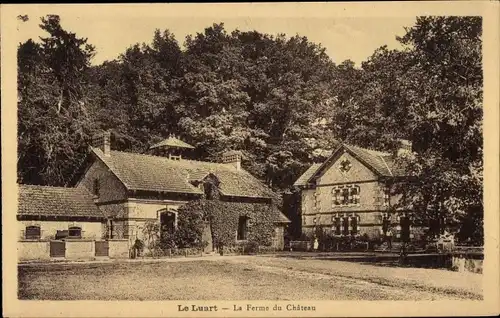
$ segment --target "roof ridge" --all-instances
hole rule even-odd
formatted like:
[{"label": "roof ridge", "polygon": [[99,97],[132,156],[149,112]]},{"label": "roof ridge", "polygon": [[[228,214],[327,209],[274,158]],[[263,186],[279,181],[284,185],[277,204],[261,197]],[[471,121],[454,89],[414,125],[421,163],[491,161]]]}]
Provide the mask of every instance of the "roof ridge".
[{"label": "roof ridge", "polygon": [[346,146],[351,147],[357,148],[371,153],[375,155],[382,156],[390,156],[390,153],[373,149],[357,146],[358,145],[345,144]]},{"label": "roof ridge", "polygon": [[112,152],[116,152],[124,154],[128,154],[141,156],[148,157],[159,158],[169,160],[173,162],[191,162],[207,164],[212,164],[217,165],[226,166],[226,164],[219,162],[205,161],[192,159],[188,159],[176,160],[172,160],[167,157],[149,154],[139,153],[126,151],[112,150],[110,151]]},{"label": "roof ridge", "polygon": [[168,158],[161,156],[149,154],[139,153],[126,151],[112,150],[110,151],[112,152],[116,152],[126,154],[136,155],[140,156],[151,157],[160,158],[164,158],[168,159]]},{"label": "roof ridge", "polygon": [[30,184],[18,183],[18,186],[27,187],[37,187],[44,188],[61,189],[77,189],[77,187],[72,187],[58,186],[42,185]]}]

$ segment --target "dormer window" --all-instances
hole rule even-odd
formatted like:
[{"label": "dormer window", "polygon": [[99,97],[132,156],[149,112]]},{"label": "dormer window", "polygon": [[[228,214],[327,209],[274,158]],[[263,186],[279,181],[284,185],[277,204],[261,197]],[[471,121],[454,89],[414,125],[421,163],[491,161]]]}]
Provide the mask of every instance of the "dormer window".
[{"label": "dormer window", "polygon": [[390,204],[390,188],[389,186],[385,186],[383,192],[383,205],[385,206],[389,206]]}]

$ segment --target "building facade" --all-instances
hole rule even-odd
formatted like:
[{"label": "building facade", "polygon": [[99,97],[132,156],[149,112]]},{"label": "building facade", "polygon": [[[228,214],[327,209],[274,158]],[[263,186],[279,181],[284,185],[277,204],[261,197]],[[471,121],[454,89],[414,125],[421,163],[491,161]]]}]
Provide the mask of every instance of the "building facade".
[{"label": "building facade", "polygon": [[106,217],[102,212],[94,203],[91,195],[85,189],[79,188],[50,187],[46,186],[30,185],[20,184],[19,187],[19,206],[17,216],[18,231],[20,240],[52,240],[65,238],[86,239],[98,240],[106,237]]},{"label": "building facade", "polygon": [[[422,231],[411,226],[411,211],[394,211],[393,207],[399,198],[393,192],[395,183],[404,181],[405,174],[396,164],[394,156],[388,153],[380,152],[349,145],[343,144],[336,149],[324,163],[314,164],[293,184],[301,189],[301,219],[302,233],[310,236],[314,236],[318,228],[334,236],[364,236],[371,240],[384,239],[388,234],[393,236],[396,240],[409,233],[410,238],[420,235]],[[401,151],[409,151],[407,144]]]},{"label": "building facade", "polygon": [[[158,221],[163,230],[175,229],[178,221],[178,208],[190,201],[206,198],[207,187],[213,185],[215,178],[219,195],[218,201],[260,204],[272,207],[274,193],[241,167],[241,153],[233,151],[225,153],[221,163],[206,162],[184,159],[182,153],[194,148],[172,136],[150,148],[150,154],[130,153],[110,150],[110,133],[105,133],[95,137],[90,148],[91,159],[83,176],[76,185],[77,188],[85,189],[92,194],[95,203],[107,218],[107,237],[128,239],[132,242],[143,237],[143,229],[148,221]],[[269,209],[270,213],[274,213],[275,235],[276,248],[282,248],[284,228],[289,220],[276,209]],[[204,232],[204,237],[210,238],[210,228]],[[235,241],[238,241],[238,229],[235,227]]]}]

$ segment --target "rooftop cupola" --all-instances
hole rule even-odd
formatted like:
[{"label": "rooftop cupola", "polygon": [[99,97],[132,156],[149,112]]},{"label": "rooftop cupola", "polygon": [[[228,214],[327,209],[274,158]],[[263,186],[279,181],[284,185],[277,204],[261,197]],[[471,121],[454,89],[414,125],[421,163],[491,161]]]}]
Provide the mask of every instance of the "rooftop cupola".
[{"label": "rooftop cupola", "polygon": [[174,135],[170,134],[168,138],[162,141],[151,146],[149,150],[155,153],[169,158],[173,160],[182,160],[182,154],[187,150],[191,150],[196,148],[179,139]]}]

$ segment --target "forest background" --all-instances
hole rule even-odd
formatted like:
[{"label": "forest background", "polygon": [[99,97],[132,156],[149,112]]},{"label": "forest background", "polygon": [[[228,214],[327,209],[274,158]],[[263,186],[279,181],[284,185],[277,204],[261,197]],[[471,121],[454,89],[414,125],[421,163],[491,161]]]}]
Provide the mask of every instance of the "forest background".
[{"label": "forest background", "polygon": [[[47,36],[19,43],[18,51],[18,183],[71,186],[82,173],[91,137],[102,130],[112,130],[112,148],[123,151],[144,152],[154,143],[173,133],[197,148],[193,156],[198,160],[219,161],[223,152],[233,149],[243,152],[242,166],[284,197],[283,211],[290,216],[296,215],[298,201],[293,183],[312,163],[323,161],[340,142],[391,152],[397,151],[399,138],[412,141],[414,153],[405,160],[409,175],[416,178],[400,190],[404,194],[400,206],[418,211],[419,218],[430,219],[443,216],[461,225],[461,237],[480,243],[483,239],[483,152],[482,119],[483,114],[482,21],[480,17],[418,17],[399,40],[402,49],[379,48],[358,67],[350,60],[335,64],[321,45],[301,36],[274,35],[253,31],[226,30],[223,23],[216,23],[193,35],[188,35],[181,45],[170,30],[155,30],[150,43],[133,44],[116,59],[97,65],[90,63],[97,52],[91,41],[64,29],[58,15],[48,15],[41,18],[40,25]],[[22,22],[30,17],[18,16]]]}]

